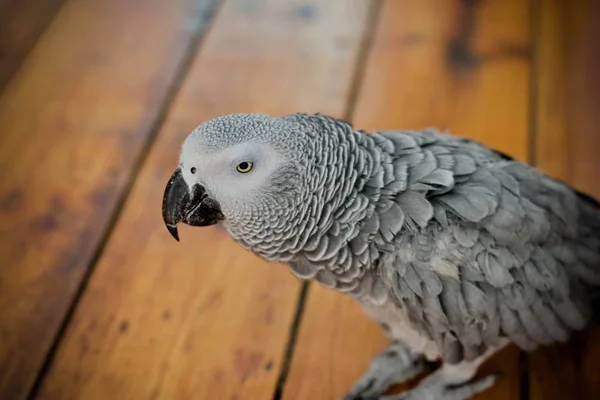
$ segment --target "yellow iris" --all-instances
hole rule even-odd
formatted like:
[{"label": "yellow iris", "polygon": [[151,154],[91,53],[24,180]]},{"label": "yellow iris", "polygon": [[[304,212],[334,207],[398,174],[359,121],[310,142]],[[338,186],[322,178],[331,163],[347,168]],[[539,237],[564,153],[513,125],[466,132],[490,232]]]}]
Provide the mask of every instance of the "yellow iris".
[{"label": "yellow iris", "polygon": [[238,172],[243,173],[247,173],[251,171],[253,167],[253,163],[249,162],[240,162],[242,163],[238,164],[236,168]]}]

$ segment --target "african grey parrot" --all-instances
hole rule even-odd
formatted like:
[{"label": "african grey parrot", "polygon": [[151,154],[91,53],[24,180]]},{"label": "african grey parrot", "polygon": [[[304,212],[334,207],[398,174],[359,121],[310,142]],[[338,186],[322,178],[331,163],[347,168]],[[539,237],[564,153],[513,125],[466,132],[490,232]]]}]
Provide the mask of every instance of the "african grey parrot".
[{"label": "african grey parrot", "polygon": [[[193,226],[208,226],[222,221],[235,241],[262,258],[288,263],[292,272],[300,278],[314,281],[352,296],[391,338],[389,347],[377,357],[345,398],[464,400],[494,385],[495,375],[472,381],[480,363],[511,341],[526,351],[569,338],[572,332],[588,327],[598,313],[600,287],[600,204],[569,186],[480,143],[431,128],[415,131],[357,131],[350,123],[326,115],[297,113],[278,117],[255,114],[234,114],[215,118],[198,126],[183,142],[179,164],[166,187],[163,202],[163,218],[171,234],[179,241],[176,225],[181,222]],[[411,390],[395,396],[379,397],[388,387],[419,375],[426,360],[442,360],[442,366]]]}]

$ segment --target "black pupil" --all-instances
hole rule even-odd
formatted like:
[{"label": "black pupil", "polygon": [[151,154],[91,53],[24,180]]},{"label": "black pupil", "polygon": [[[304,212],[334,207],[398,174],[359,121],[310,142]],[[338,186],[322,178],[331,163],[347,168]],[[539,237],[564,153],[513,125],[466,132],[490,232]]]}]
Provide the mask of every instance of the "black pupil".
[{"label": "black pupil", "polygon": [[191,168],[191,173],[194,174],[196,173],[196,168],[194,167]]},{"label": "black pupil", "polygon": [[248,168],[248,166],[249,166],[247,162],[242,162],[242,164],[241,162],[239,166],[240,168],[240,169],[244,170]]}]

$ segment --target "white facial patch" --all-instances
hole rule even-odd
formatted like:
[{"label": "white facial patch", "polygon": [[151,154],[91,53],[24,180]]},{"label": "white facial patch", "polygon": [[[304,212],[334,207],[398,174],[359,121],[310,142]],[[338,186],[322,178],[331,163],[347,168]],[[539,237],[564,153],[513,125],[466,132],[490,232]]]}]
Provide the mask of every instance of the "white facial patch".
[{"label": "white facial patch", "polygon": [[[205,187],[207,193],[216,199],[225,211],[242,203],[253,201],[268,185],[270,177],[282,166],[285,160],[278,151],[266,144],[254,141],[234,144],[217,151],[208,151],[202,148],[199,142],[191,135],[185,142],[181,152],[180,161],[185,181],[190,187],[197,183]],[[251,169],[243,173],[237,167],[243,163],[251,164]]]}]

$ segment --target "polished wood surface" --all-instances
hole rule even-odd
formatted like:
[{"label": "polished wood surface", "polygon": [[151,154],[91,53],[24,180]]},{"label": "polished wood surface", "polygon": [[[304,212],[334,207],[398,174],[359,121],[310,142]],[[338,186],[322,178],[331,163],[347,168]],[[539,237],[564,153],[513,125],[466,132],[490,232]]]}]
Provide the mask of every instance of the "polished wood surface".
[{"label": "polished wood surface", "polygon": [[38,375],[90,267],[102,247],[104,237],[138,167],[146,145],[164,108],[190,49],[189,44],[203,25],[188,22],[201,11],[195,1],[175,0],[170,2],[138,0],[75,0],[66,2],[0,96],[0,261],[0,399],[24,399]]},{"label": "polished wood surface", "polygon": [[[163,187],[175,166],[181,142],[193,127],[214,116],[238,112],[258,112],[279,115],[294,112],[320,112],[350,119],[358,129],[415,129],[433,126],[477,140],[526,161],[600,199],[600,44],[600,3],[595,0],[262,0],[63,0],[0,2],[0,21],[13,21],[0,29],[0,399],[285,399],[340,399],[389,340],[350,298],[313,283],[305,286],[280,264],[265,262],[235,244],[221,227],[180,229],[181,243],[174,242],[164,227],[160,214]],[[595,399],[600,389],[600,330],[591,330],[566,344],[524,354],[512,345],[490,359],[479,373],[502,372],[498,383],[476,399]]]},{"label": "polished wood surface", "polygon": [[41,35],[51,22],[65,0],[0,0],[0,89],[1,91],[13,75],[19,68]]}]

